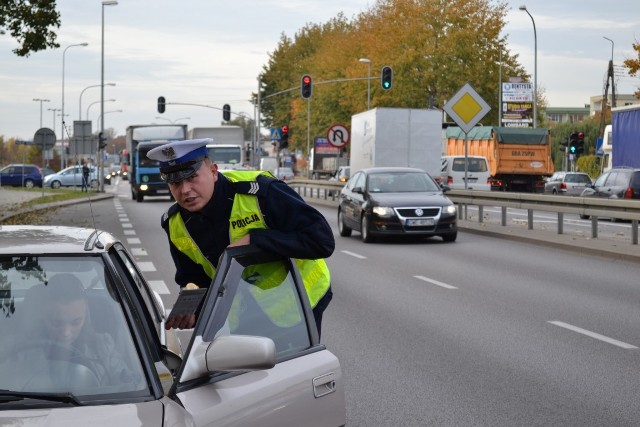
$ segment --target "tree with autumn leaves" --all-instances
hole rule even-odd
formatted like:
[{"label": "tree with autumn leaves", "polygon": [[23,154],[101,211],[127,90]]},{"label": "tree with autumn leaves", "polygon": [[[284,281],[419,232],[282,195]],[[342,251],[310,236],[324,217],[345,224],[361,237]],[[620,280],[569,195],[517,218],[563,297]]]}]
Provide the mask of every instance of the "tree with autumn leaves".
[{"label": "tree with autumn leaves", "polygon": [[[637,42],[632,44],[634,50],[637,54],[637,58],[632,58],[626,59],[623,63],[628,70],[629,75],[634,77],[637,76],[640,71],[640,43]],[[635,98],[640,98],[640,89],[633,94],[637,97]]]},{"label": "tree with autumn leaves", "polygon": [[[327,128],[336,123],[349,124],[351,116],[367,109],[367,88],[368,64],[360,62],[360,57],[371,60],[371,107],[424,108],[440,108],[468,81],[493,109],[482,121],[486,124],[497,124],[499,103],[499,72],[502,64],[502,81],[512,77],[530,78],[518,61],[518,56],[508,49],[507,36],[502,36],[508,7],[506,3],[487,0],[378,0],[373,7],[350,20],[342,14],[323,24],[308,24],[291,38],[283,35],[261,74],[261,112],[266,126],[277,127],[288,124],[293,145],[306,151],[307,113],[310,112],[311,137],[325,134]],[[300,79],[305,73],[313,76],[313,96],[308,100],[300,97]],[[393,84],[390,90],[382,90],[380,83],[381,68],[388,65],[393,68]],[[544,105],[544,99],[539,95],[539,105]]]}]

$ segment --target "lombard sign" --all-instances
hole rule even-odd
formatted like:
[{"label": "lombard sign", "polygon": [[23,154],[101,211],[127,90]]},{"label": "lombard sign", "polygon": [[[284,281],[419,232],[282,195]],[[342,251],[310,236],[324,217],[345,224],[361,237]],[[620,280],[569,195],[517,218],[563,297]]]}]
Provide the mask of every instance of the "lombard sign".
[{"label": "lombard sign", "polygon": [[534,92],[532,83],[524,82],[504,82],[502,85],[502,100],[501,104],[502,112],[502,121],[501,126],[510,127],[531,127],[533,124],[533,102]]}]

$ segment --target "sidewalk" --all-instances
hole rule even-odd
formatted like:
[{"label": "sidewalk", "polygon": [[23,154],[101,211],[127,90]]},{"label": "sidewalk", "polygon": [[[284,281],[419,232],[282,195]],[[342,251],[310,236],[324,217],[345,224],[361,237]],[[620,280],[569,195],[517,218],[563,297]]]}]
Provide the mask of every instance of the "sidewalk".
[{"label": "sidewalk", "polygon": [[15,189],[8,187],[0,187],[0,221],[12,216],[19,214],[42,209],[59,206],[63,206],[81,203],[86,203],[90,200],[95,201],[114,197],[114,194],[108,193],[99,193],[91,192],[87,193],[89,197],[44,204],[26,207],[20,207],[24,203],[42,197],[42,191],[27,191]]}]

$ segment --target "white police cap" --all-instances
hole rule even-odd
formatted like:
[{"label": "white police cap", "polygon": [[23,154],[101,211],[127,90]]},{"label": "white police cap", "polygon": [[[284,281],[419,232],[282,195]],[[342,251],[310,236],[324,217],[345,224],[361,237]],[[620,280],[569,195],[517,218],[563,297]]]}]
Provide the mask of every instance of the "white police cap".
[{"label": "white police cap", "polygon": [[160,171],[164,180],[170,183],[177,183],[192,176],[197,172],[208,153],[206,146],[214,141],[209,138],[201,139],[176,141],[156,147],[147,153],[148,158],[160,162]]}]

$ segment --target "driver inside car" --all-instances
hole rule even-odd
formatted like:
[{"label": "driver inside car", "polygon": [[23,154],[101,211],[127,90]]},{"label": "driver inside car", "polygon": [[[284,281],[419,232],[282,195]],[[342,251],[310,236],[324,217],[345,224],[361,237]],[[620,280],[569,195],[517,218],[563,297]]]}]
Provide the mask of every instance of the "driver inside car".
[{"label": "driver inside car", "polygon": [[[130,381],[126,364],[116,349],[113,337],[108,333],[97,333],[92,326],[89,307],[84,288],[77,277],[68,273],[59,273],[49,279],[40,294],[41,311],[40,326],[34,335],[35,346],[43,352],[42,356],[47,360],[60,361],[70,363],[62,366],[82,365],[92,373],[86,373],[86,369],[79,367],[80,372],[85,371],[83,378],[85,384],[100,385],[115,385]],[[64,376],[62,371],[55,374],[54,383],[59,385]]]}]

